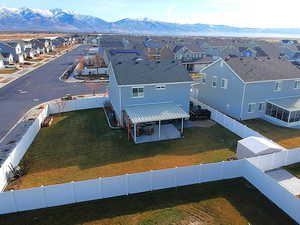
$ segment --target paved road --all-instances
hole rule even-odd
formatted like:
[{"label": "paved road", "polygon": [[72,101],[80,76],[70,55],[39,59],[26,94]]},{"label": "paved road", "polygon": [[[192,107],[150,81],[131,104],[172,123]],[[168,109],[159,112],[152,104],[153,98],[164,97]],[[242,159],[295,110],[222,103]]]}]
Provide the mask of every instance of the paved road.
[{"label": "paved road", "polygon": [[[29,73],[6,86],[0,89],[0,139],[4,136],[15,123],[23,116],[25,112],[36,105],[49,100],[61,97],[67,94],[76,95],[85,94],[89,94],[94,91],[85,84],[77,83],[67,83],[63,82],[58,79],[61,75],[74,60],[85,53],[87,46],[81,45],[80,47],[51,62]],[[97,83],[97,93],[104,92],[106,89],[106,85]]]}]

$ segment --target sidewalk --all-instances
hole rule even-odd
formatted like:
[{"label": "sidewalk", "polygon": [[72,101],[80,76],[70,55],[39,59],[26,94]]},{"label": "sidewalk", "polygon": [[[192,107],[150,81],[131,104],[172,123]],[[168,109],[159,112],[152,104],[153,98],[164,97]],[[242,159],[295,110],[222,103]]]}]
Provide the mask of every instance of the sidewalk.
[{"label": "sidewalk", "polygon": [[[0,88],[1,88],[16,80],[21,77],[22,77],[28,73],[29,73],[50,62],[62,56],[68,52],[69,51],[71,51],[79,46],[80,45],[75,45],[69,49],[61,51],[60,53],[52,56],[53,55],[50,55],[44,54],[52,57],[46,58],[44,59],[39,62],[29,62],[33,64],[32,65],[24,68],[12,74],[0,74]],[[38,66],[35,66],[36,65]]]}]

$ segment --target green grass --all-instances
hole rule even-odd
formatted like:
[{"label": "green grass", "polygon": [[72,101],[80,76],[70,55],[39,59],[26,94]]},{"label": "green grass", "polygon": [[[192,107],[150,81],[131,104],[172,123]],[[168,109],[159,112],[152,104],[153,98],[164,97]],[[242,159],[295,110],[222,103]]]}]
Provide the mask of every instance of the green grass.
[{"label": "green grass", "polygon": [[23,225],[27,224],[34,225],[73,225],[77,224],[94,225],[194,225],[289,225],[297,225],[292,220],[258,191],[252,187],[249,183],[242,179],[232,180],[214,182],[158,191],[120,197],[87,202],[64,206],[43,209],[0,216],[0,225]]},{"label": "green grass", "polygon": [[292,174],[300,179],[300,163],[296,163],[285,167],[286,170]]},{"label": "green grass", "polygon": [[254,120],[249,120],[242,122],[246,125],[254,130],[276,142],[284,147],[289,149],[293,148],[300,147],[300,129],[287,128],[274,125],[266,121],[259,119],[252,119]]},{"label": "green grass", "polygon": [[185,129],[185,138],[174,140],[141,144],[134,144],[132,140],[128,141],[126,130],[112,130],[107,125],[104,113],[102,109],[94,109],[61,114],[55,117],[52,127],[42,129],[29,149],[22,162],[28,169],[27,174],[10,186],[18,189],[35,187],[43,185],[55,184],[96,178],[114,176],[128,173],[132,173],[197,164],[222,161],[235,155],[236,143],[240,138],[219,125],[216,125],[210,128],[193,128]]}]

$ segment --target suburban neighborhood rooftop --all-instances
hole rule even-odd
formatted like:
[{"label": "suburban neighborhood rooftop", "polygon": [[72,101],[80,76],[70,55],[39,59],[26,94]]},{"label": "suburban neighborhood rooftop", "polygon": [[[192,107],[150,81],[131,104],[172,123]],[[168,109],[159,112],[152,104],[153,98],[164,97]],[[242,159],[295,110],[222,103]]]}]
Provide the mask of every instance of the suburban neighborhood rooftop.
[{"label": "suburban neighborhood rooftop", "polygon": [[290,62],[282,59],[276,58],[244,58],[232,57],[226,60],[227,64],[238,74],[240,78],[246,82],[251,82],[269,80],[274,80],[289,79],[300,78],[300,70]]},{"label": "suburban neighborhood rooftop", "polygon": [[137,58],[131,58],[131,59],[120,61],[117,59],[112,60],[113,69],[116,77],[117,83],[120,85],[151,84],[162,83],[191,82],[192,81],[184,67],[181,63],[174,61],[163,61],[157,62],[145,60]]}]

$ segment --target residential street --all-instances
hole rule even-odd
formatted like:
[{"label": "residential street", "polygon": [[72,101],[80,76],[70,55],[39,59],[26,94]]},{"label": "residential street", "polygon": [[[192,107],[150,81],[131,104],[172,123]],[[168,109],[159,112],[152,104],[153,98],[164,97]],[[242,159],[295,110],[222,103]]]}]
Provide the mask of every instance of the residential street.
[{"label": "residential street", "polygon": [[[73,61],[85,52],[87,46],[82,45],[76,49],[49,63],[29,73],[6,86],[0,89],[0,140],[9,130],[24,114],[27,111],[31,108],[41,103],[52,99],[61,97],[67,94],[73,95],[88,94],[93,93],[93,90],[83,83],[66,83],[58,79],[71,63],[75,62]],[[97,83],[97,93],[101,93],[106,91],[106,85]]]}]

